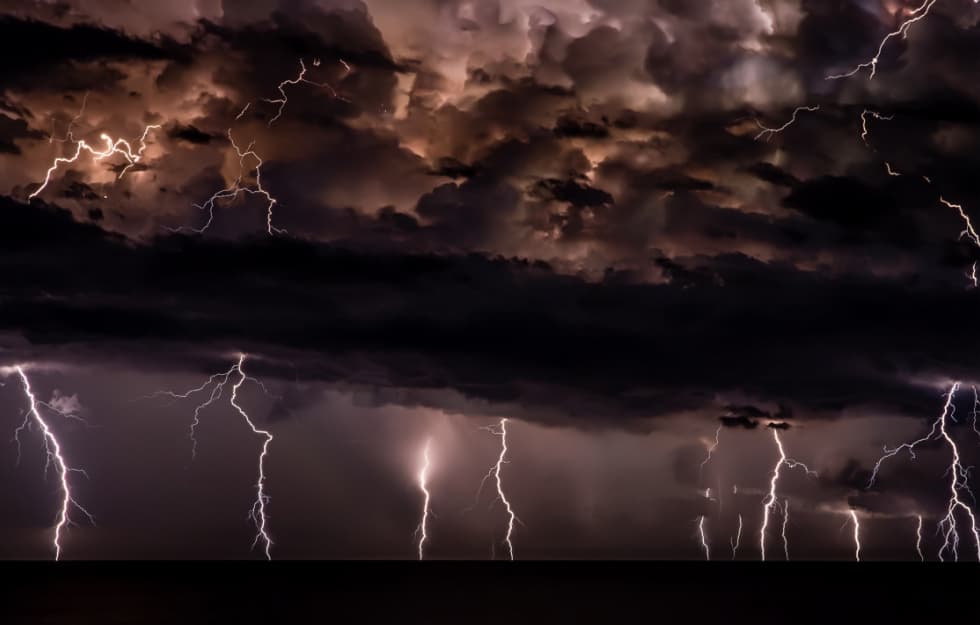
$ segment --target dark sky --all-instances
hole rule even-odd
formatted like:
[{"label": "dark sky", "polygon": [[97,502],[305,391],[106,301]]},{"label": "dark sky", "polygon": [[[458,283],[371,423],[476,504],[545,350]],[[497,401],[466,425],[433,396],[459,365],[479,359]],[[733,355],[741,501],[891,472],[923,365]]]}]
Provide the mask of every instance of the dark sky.
[{"label": "dark sky", "polygon": [[[245,371],[268,384],[269,395],[248,384],[239,399],[256,425],[274,435],[265,469],[273,558],[413,558],[422,498],[416,480],[425,441],[431,439],[429,558],[504,558],[507,514],[491,483],[470,511],[480,481],[498,457],[501,439],[484,429],[508,417],[507,496],[520,520],[512,537],[518,558],[701,558],[700,517],[714,558],[728,558],[741,516],[743,558],[758,558],[763,505],[778,457],[776,440],[817,475],[783,464],[775,503],[790,510],[787,534],[791,558],[853,559],[852,510],[861,521],[862,559],[915,559],[917,517],[922,516],[924,556],[938,556],[949,502],[951,444],[942,437],[886,461],[873,488],[865,487],[883,448],[928,435],[954,382],[960,382],[944,425],[966,468],[980,456],[973,387],[980,384],[980,306],[974,279],[980,244],[969,219],[980,218],[980,90],[975,79],[980,8],[973,0],[729,0],[349,0],[0,2],[0,373],[0,430],[13,434],[29,407],[14,366],[23,365],[41,400],[84,416],[89,427],[42,407],[72,467],[73,497],[96,517],[94,528],[77,510],[62,543],[65,558],[261,558],[249,515],[261,442],[224,396],[202,413],[196,459],[187,435],[197,401],[142,397],[161,389],[191,390],[247,353]],[[0,451],[0,557],[47,558],[60,500],[56,466],[45,475],[43,439],[36,428]],[[966,485],[956,483],[961,557],[976,557]],[[928,12],[882,48],[875,71],[828,81],[872,58],[887,33]],[[773,510],[767,557],[783,558],[781,510]],[[102,159],[90,154],[119,139],[129,142]],[[720,426],[719,446],[702,472],[698,469]]]}]

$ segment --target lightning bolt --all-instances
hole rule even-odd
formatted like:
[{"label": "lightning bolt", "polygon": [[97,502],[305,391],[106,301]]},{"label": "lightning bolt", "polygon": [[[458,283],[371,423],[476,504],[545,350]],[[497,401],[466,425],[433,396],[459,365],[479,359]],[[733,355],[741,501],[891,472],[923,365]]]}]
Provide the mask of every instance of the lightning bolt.
[{"label": "lightning bolt", "polygon": [[705,515],[700,515],[698,523],[698,529],[700,537],[701,546],[703,550],[705,555],[705,559],[710,561],[710,548],[707,540],[704,526],[705,520]]},{"label": "lightning bolt", "polygon": [[501,450],[497,460],[484,477],[477,492],[477,499],[487,481],[494,479],[496,484],[497,496],[495,501],[500,501],[504,504],[508,517],[507,529],[504,540],[511,560],[515,559],[512,539],[515,523],[522,523],[515,513],[511,504],[504,491],[501,473],[503,465],[509,462],[506,457],[508,451],[507,440],[507,418],[502,418],[497,425],[480,428],[501,438]]},{"label": "lightning bolt", "polygon": [[740,543],[743,527],[743,520],[742,515],[740,512],[738,515],[738,527],[736,535],[734,539],[730,539],[730,543],[732,548],[732,560],[735,560]]},{"label": "lightning bolt", "polygon": [[[319,88],[327,89],[333,97],[346,101],[350,101],[345,98],[339,96],[333,87],[327,83],[320,83],[309,80],[305,77],[308,70],[302,58],[300,60],[300,71],[296,78],[285,80],[280,83],[277,87],[281,97],[274,99],[263,99],[265,102],[278,105],[277,113],[268,123],[269,128],[281,117],[288,102],[288,97],[285,90],[286,86],[294,86],[303,83]],[[350,66],[342,60],[340,61],[348,73],[351,71]],[[318,58],[312,63],[316,68],[321,64]]]},{"label": "lightning bolt", "polygon": [[980,561],[980,537],[975,516],[972,510],[959,495],[963,490],[973,498],[973,494],[968,484],[969,468],[963,466],[958,447],[947,431],[947,418],[954,418],[955,408],[953,402],[956,393],[961,386],[961,382],[954,382],[947,393],[942,413],[933,423],[929,433],[922,437],[911,442],[902,444],[891,449],[886,446],[883,454],[876,463],[868,484],[868,489],[875,485],[882,462],[906,450],[912,459],[916,459],[915,448],[924,442],[942,439],[950,447],[951,459],[947,471],[951,478],[950,491],[946,515],[938,522],[937,529],[943,533],[944,541],[939,551],[939,559],[943,561],[943,555],[948,548],[958,561],[959,532],[955,512],[961,509],[970,519],[970,530],[977,548],[977,557]]},{"label": "lightning bolt", "polygon": [[853,525],[853,537],[855,545],[855,561],[859,562],[861,561],[860,556],[861,547],[860,536],[860,525],[858,516],[855,510],[851,509],[849,512]]},{"label": "lightning bolt", "polygon": [[[894,116],[885,116],[875,111],[868,109],[864,109],[861,114],[862,131],[860,136],[862,141],[867,147],[871,147],[868,141],[868,136],[870,131],[868,125],[868,117],[870,116],[877,120],[884,121],[890,121],[894,119]],[[890,165],[886,164],[887,170],[891,171]]]},{"label": "lightning bolt", "polygon": [[965,225],[964,229],[960,234],[960,238],[967,237],[978,247],[980,247],[980,236],[976,231],[969,216],[966,213],[961,205],[947,201],[944,197],[940,196],[939,201],[946,206],[957,210]]},{"label": "lightning bolt", "polygon": [[704,468],[711,459],[714,452],[720,444],[720,434],[723,426],[719,425],[715,433],[714,441],[710,445],[706,445],[707,451],[706,457],[704,459],[701,463],[699,469],[699,481],[700,483]]},{"label": "lightning bolt", "polygon": [[39,406],[48,407],[63,415],[64,413],[37,399],[31,387],[29,379],[22,366],[18,365],[13,368],[20,377],[24,393],[29,405],[24,423],[15,432],[15,439],[18,445],[18,456],[20,447],[19,433],[32,422],[38,426],[43,436],[46,455],[45,474],[51,465],[55,467],[58,477],[61,496],[61,504],[56,520],[52,542],[56,560],[60,559],[62,548],[61,539],[63,530],[74,523],[70,515],[73,508],[81,512],[94,524],[94,517],[75,500],[72,494],[68,474],[77,473],[88,476],[83,470],[71,467],[66,461],[59,441],[39,410]]},{"label": "lightning bolt", "polygon": [[886,45],[890,40],[899,36],[903,39],[907,38],[908,32],[913,25],[927,16],[938,0],[925,0],[922,4],[911,12],[908,18],[901,22],[897,29],[887,34],[881,41],[874,56],[867,61],[859,64],[846,73],[827,76],[828,81],[851,77],[865,69],[870,69],[869,81],[875,77],[878,63]]},{"label": "lightning bolt", "polygon": [[[236,410],[253,433],[264,439],[257,463],[256,497],[248,516],[255,523],[256,532],[252,548],[262,542],[265,558],[271,560],[271,548],[273,543],[268,530],[268,519],[266,508],[270,499],[265,490],[266,475],[265,464],[269,451],[269,447],[274,438],[269,431],[257,427],[254,422],[238,401],[238,393],[245,382],[252,382],[259,386],[266,394],[271,396],[266,386],[259,380],[246,374],[243,367],[247,356],[242,352],[236,361],[227,371],[210,376],[203,384],[184,392],[158,391],[149,397],[167,396],[175,400],[187,399],[199,393],[207,393],[207,399],[195,407],[194,414],[189,433],[192,443],[192,457],[196,456],[197,443],[196,436],[196,429],[200,422],[200,412],[222,397],[225,387],[231,383],[230,405]],[[238,380],[232,381],[234,375]]]},{"label": "lightning bolt", "polygon": [[[762,561],[766,559],[765,545],[766,541],[766,533],[771,513],[774,508],[778,507],[777,498],[777,487],[780,476],[780,469],[784,464],[788,468],[803,468],[808,475],[817,475],[805,465],[798,461],[787,458],[783,445],[777,430],[773,429],[773,436],[780,456],[773,469],[769,491],[763,503],[763,521],[760,531],[760,551]],[[785,531],[788,520],[788,499],[783,503],[783,533],[784,547],[788,552],[788,548]]]},{"label": "lightning bolt", "polygon": [[[204,225],[198,228],[184,226],[177,228],[166,228],[172,232],[193,232],[201,235],[213,224],[215,205],[219,200],[233,200],[242,194],[259,196],[268,202],[266,211],[267,219],[267,231],[269,235],[278,234],[286,234],[286,230],[273,226],[273,209],[279,201],[262,186],[261,171],[263,160],[253,149],[255,141],[250,142],[244,151],[238,146],[233,137],[230,129],[228,129],[227,136],[238,157],[240,166],[238,176],[230,186],[215,193],[203,205],[195,205],[199,210],[207,212],[208,217]],[[254,187],[242,184],[246,173],[245,160],[250,157],[255,161],[254,172]]]},{"label": "lightning bolt", "polygon": [[917,525],[916,534],[917,538],[916,545],[916,549],[921,561],[925,560],[922,550],[922,540],[923,518],[921,514],[917,516]]},{"label": "lightning bolt", "polygon": [[420,489],[423,494],[423,501],[422,516],[418,526],[416,532],[419,537],[418,546],[418,557],[421,561],[424,556],[424,546],[428,538],[427,526],[431,510],[430,503],[431,496],[428,487],[428,477],[431,464],[430,461],[430,454],[431,438],[426,441],[424,446],[422,456],[423,460],[418,475],[418,484]]},{"label": "lightning bolt", "polygon": [[115,139],[105,133],[100,134],[100,139],[106,143],[104,149],[97,149],[84,140],[74,141],[69,128],[68,140],[75,143],[75,153],[70,157],[57,157],[47,171],[44,181],[33,193],[28,196],[29,200],[38,196],[48,185],[53,175],[61,164],[70,164],[76,162],[84,152],[91,154],[96,162],[117,154],[122,156],[128,163],[118,174],[117,179],[121,179],[127,171],[141,161],[146,147],[147,136],[151,130],[161,129],[162,125],[146,125],[139,140],[139,148],[135,151],[130,143],[123,138]]},{"label": "lightning bolt", "polygon": [[794,110],[790,119],[782,125],[777,127],[767,127],[756,119],[756,125],[760,128],[760,132],[755,136],[755,140],[759,140],[765,135],[767,142],[773,135],[781,133],[795,123],[800,112],[814,112],[820,110],[820,105],[815,106],[802,106],[798,107]]}]

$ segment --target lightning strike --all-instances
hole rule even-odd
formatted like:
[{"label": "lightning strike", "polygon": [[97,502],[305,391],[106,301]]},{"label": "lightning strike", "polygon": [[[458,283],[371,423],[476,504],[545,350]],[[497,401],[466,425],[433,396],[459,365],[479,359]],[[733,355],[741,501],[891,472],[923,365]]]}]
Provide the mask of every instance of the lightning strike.
[{"label": "lightning strike", "polygon": [[[766,534],[770,516],[773,509],[779,506],[777,502],[777,487],[780,476],[780,469],[784,464],[789,468],[802,467],[808,475],[817,475],[805,465],[798,461],[787,458],[783,445],[777,430],[773,428],[773,435],[779,454],[779,458],[773,469],[769,491],[763,503],[763,521],[760,531],[760,552],[762,561],[766,560]],[[785,531],[788,517],[788,500],[785,500],[783,507],[784,512],[783,533],[784,547],[788,550]]]},{"label": "lightning strike", "polygon": [[922,539],[923,519],[922,515],[917,515],[917,525],[916,534],[917,538],[916,543],[916,549],[921,561],[925,561],[922,549]]},{"label": "lightning strike", "polygon": [[[176,228],[166,228],[172,232],[192,232],[201,234],[210,228],[214,220],[214,212],[216,203],[220,200],[233,200],[242,194],[262,197],[267,202],[266,217],[267,232],[270,236],[276,234],[286,234],[287,230],[273,226],[273,211],[278,202],[262,185],[261,172],[263,160],[254,150],[254,141],[248,144],[244,152],[236,143],[229,128],[227,132],[228,139],[239,158],[239,175],[230,186],[213,194],[204,204],[194,206],[200,210],[207,212],[208,217],[204,225],[198,228],[184,226]],[[246,175],[245,160],[250,157],[255,161],[254,172],[254,187],[243,184],[243,179]]]},{"label": "lightning strike", "polygon": [[497,494],[495,501],[500,501],[504,504],[508,517],[507,530],[503,542],[507,545],[510,561],[515,559],[512,539],[515,523],[521,522],[514,511],[511,504],[504,491],[501,473],[503,465],[509,462],[505,457],[508,451],[507,440],[507,418],[502,418],[497,425],[481,428],[501,438],[501,450],[497,460],[484,477],[477,493],[477,498],[486,482],[491,479],[495,479]]},{"label": "lightning strike", "polygon": [[[75,524],[70,515],[73,508],[83,514],[94,524],[94,517],[73,498],[68,475],[78,473],[88,476],[83,470],[71,467],[66,461],[59,441],[39,410],[39,406],[51,407],[49,405],[37,399],[31,387],[29,379],[21,365],[14,367],[21,380],[25,396],[29,404],[24,424],[15,431],[15,439],[20,447],[19,434],[31,422],[37,425],[42,433],[46,455],[45,473],[53,464],[58,475],[61,503],[57,516],[52,541],[52,547],[55,553],[55,560],[59,560],[62,552],[62,532],[69,526]],[[60,414],[65,414],[61,411],[54,410]]]},{"label": "lightning strike", "polygon": [[700,538],[701,546],[704,552],[706,560],[710,561],[710,548],[708,543],[704,526],[705,520],[705,515],[700,515],[698,523],[698,529]]},{"label": "lightning strike", "polygon": [[810,112],[814,112],[820,110],[820,105],[815,106],[805,106],[797,107],[793,112],[789,121],[778,127],[767,127],[757,120],[756,121],[757,126],[760,128],[760,132],[755,136],[755,141],[765,136],[767,141],[774,135],[783,132],[797,121],[798,114],[803,111]]},{"label": "lightning strike", "polygon": [[908,18],[901,22],[897,29],[887,34],[881,41],[874,56],[867,61],[859,64],[846,73],[827,76],[828,81],[852,77],[864,69],[870,69],[869,81],[875,77],[878,63],[886,45],[892,39],[900,36],[902,39],[906,39],[910,28],[916,23],[926,17],[938,0],[924,0],[922,4],[911,12]]},{"label": "lightning strike", "polygon": [[419,537],[418,546],[418,557],[420,561],[424,558],[424,548],[425,544],[428,539],[428,520],[430,513],[430,501],[431,497],[428,488],[428,477],[431,464],[430,461],[430,454],[431,438],[426,441],[422,454],[423,460],[418,476],[418,484],[420,489],[423,494],[423,501],[422,516],[418,526],[416,532]]},{"label": "lightning strike", "polygon": [[105,148],[100,150],[83,140],[74,141],[69,129],[69,139],[75,143],[75,153],[69,157],[57,157],[47,171],[44,181],[27,199],[33,199],[43,192],[60,165],[74,163],[80,158],[83,152],[91,154],[96,162],[117,154],[122,156],[128,163],[118,174],[117,179],[121,179],[128,170],[140,162],[147,147],[146,141],[150,131],[160,129],[161,125],[146,125],[139,140],[139,148],[135,151],[130,143],[123,138],[115,139],[103,132],[99,138],[105,142]]},{"label": "lightning strike", "polygon": [[247,355],[241,353],[236,362],[227,371],[210,376],[203,384],[184,392],[164,391],[157,391],[149,397],[167,396],[175,400],[187,399],[199,393],[207,393],[207,399],[195,407],[193,419],[190,427],[189,436],[192,441],[192,457],[196,456],[197,443],[195,430],[200,423],[200,412],[221,398],[226,386],[231,385],[229,403],[236,410],[253,433],[264,439],[257,463],[257,479],[255,485],[256,498],[249,512],[249,517],[255,525],[256,533],[252,546],[253,550],[262,541],[265,558],[271,560],[271,549],[273,542],[268,530],[268,517],[266,509],[270,499],[265,490],[266,479],[265,464],[269,451],[269,447],[274,438],[270,432],[257,427],[246,411],[238,402],[238,392],[246,382],[252,382],[261,388],[266,394],[271,396],[266,386],[259,380],[246,374],[243,367]]},{"label": "lightning strike", "polygon": [[885,162],[886,171],[888,175],[894,177],[898,177],[902,175],[902,174],[894,170],[889,162]]},{"label": "lightning strike", "polygon": [[853,525],[853,537],[855,545],[855,561],[859,562],[861,561],[860,556],[861,547],[860,536],[860,528],[859,519],[855,510],[851,509],[849,512]]},{"label": "lightning strike", "polygon": [[736,559],[737,552],[740,544],[743,527],[743,519],[740,512],[738,515],[738,527],[736,535],[734,539],[730,539],[730,542],[732,550],[732,560]]},{"label": "lightning strike", "polygon": [[789,519],[789,500],[785,498],[782,506],[783,520],[781,530],[781,535],[784,548],[784,557],[786,561],[789,561],[787,531]]},{"label": "lightning strike", "polygon": [[964,490],[972,499],[973,495],[968,483],[970,467],[963,467],[958,447],[946,429],[947,419],[954,418],[955,408],[952,403],[962,383],[954,382],[947,394],[941,415],[934,421],[928,434],[916,440],[892,448],[884,447],[884,453],[875,464],[867,488],[873,487],[877,479],[882,463],[903,451],[907,451],[912,459],[916,459],[915,448],[925,442],[942,439],[949,447],[951,454],[950,463],[947,472],[950,476],[950,490],[946,515],[938,522],[937,527],[944,539],[938,554],[940,560],[944,560],[944,554],[948,549],[957,561],[959,556],[958,550],[960,537],[956,513],[958,509],[970,519],[969,529],[973,537],[977,550],[976,556],[980,561],[980,534],[974,513],[960,495]]}]

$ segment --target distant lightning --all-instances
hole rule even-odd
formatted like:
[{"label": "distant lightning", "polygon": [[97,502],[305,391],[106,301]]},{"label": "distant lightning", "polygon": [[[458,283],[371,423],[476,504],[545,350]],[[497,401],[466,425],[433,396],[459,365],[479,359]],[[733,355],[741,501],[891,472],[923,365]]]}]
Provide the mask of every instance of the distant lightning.
[{"label": "distant lightning", "polygon": [[755,141],[765,136],[767,140],[776,134],[783,132],[797,121],[798,114],[803,111],[810,112],[814,112],[820,110],[820,105],[815,106],[805,106],[797,107],[793,112],[789,121],[778,127],[767,127],[757,120],[756,121],[757,126],[760,128],[760,132],[755,136]]},{"label": "distant lightning", "polygon": [[105,148],[100,150],[92,146],[84,140],[75,141],[69,128],[68,140],[75,142],[75,153],[70,157],[57,157],[47,171],[44,181],[27,199],[35,199],[48,185],[53,175],[61,164],[70,164],[76,162],[81,156],[83,151],[92,155],[97,162],[116,154],[121,155],[127,161],[127,165],[118,173],[117,179],[121,179],[128,170],[140,162],[147,146],[146,141],[150,131],[160,129],[162,125],[146,125],[139,140],[139,148],[135,151],[130,143],[123,138],[115,139],[103,132],[100,137],[105,143]]},{"label": "distant lightning", "polygon": [[[74,524],[70,514],[72,508],[82,512],[94,525],[94,519],[90,513],[73,498],[68,477],[72,472],[88,476],[83,470],[71,467],[66,461],[59,441],[41,414],[39,406],[51,407],[36,398],[30,384],[29,379],[22,366],[18,365],[13,368],[20,377],[28,404],[27,418],[39,427],[43,436],[46,458],[45,472],[53,464],[58,475],[61,496],[61,504],[57,517],[52,544],[55,554],[55,561],[60,559],[62,549],[61,540],[62,531],[68,526]],[[27,425],[28,421],[15,431],[15,439],[20,447],[19,434]]]},{"label": "distant lightning", "polygon": [[923,518],[921,514],[917,516],[917,524],[916,535],[917,539],[916,544],[916,549],[921,561],[925,560],[922,550],[922,540]]},{"label": "distant lightning", "polygon": [[61,143],[70,142],[74,142],[73,127],[84,115],[89,96],[89,92],[86,92],[83,98],[83,101],[78,113],[71,119],[66,129],[65,139],[55,139],[53,132],[49,138],[49,144],[57,141]]},{"label": "distant lightning", "polygon": [[859,519],[857,513],[853,508],[849,512],[853,525],[853,537],[855,545],[855,561],[860,562],[860,553],[861,549],[860,534],[860,528]]},{"label": "distant lightning", "polygon": [[708,543],[704,526],[705,522],[705,515],[700,515],[698,523],[698,528],[700,539],[701,545],[705,555],[705,559],[710,561],[710,548]]},{"label": "distant lightning", "polygon": [[477,492],[477,499],[487,481],[494,478],[496,485],[497,495],[496,499],[504,504],[508,517],[507,531],[503,542],[507,545],[510,559],[515,560],[512,536],[515,524],[521,522],[514,511],[511,504],[504,491],[501,473],[503,465],[509,462],[506,457],[508,451],[507,438],[507,418],[501,418],[498,424],[481,428],[501,438],[501,450],[497,460],[484,477]]},{"label": "distant lightning", "polygon": [[955,381],[947,394],[941,415],[934,421],[928,434],[911,442],[892,448],[884,447],[884,453],[875,464],[867,488],[873,487],[877,479],[882,463],[903,451],[907,451],[912,459],[916,459],[915,448],[925,442],[943,439],[950,449],[951,459],[947,472],[951,477],[950,490],[946,515],[936,525],[943,534],[944,541],[939,550],[939,559],[943,561],[943,555],[948,549],[958,561],[959,532],[955,513],[960,509],[970,520],[970,530],[977,549],[977,557],[980,561],[980,534],[974,513],[960,495],[964,490],[972,499],[973,495],[968,483],[970,468],[963,466],[958,447],[947,431],[947,419],[954,418],[955,409],[953,401],[961,383]]},{"label": "distant lightning", "polygon": [[[285,90],[286,86],[292,86],[304,83],[320,88],[328,89],[333,97],[346,101],[346,98],[340,97],[333,87],[327,83],[320,83],[309,80],[305,77],[308,70],[303,59],[300,59],[300,71],[296,78],[282,81],[277,87],[281,97],[274,99],[263,99],[265,102],[278,105],[277,113],[268,123],[269,128],[281,117],[288,102],[288,97]],[[341,61],[347,72],[350,72],[350,66],[342,60]],[[314,61],[314,66],[320,66],[319,58]]]},{"label": "distant lightning", "polygon": [[961,205],[950,202],[941,196],[939,201],[946,206],[957,210],[965,225],[964,230],[960,233],[960,238],[966,237],[970,238],[977,247],[980,247],[980,237],[974,227],[970,218]]},{"label": "distant lightning", "polygon": [[887,34],[881,41],[874,56],[866,62],[859,64],[849,71],[841,74],[827,76],[827,80],[833,80],[851,77],[865,69],[870,69],[869,80],[875,77],[878,63],[886,45],[892,39],[900,36],[904,39],[907,38],[908,32],[913,25],[927,16],[938,0],[925,0],[919,7],[911,12],[909,17],[901,23],[897,29]]},{"label": "distant lightning", "polygon": [[[785,465],[789,468],[802,467],[808,475],[817,475],[804,464],[798,461],[787,458],[778,430],[773,429],[773,436],[780,456],[773,469],[769,491],[763,503],[763,521],[760,531],[760,551],[762,560],[766,560],[766,534],[770,516],[773,509],[778,507],[777,498],[777,487],[780,476],[780,468]],[[788,550],[785,532],[788,513],[788,500],[783,504],[784,515],[783,532],[784,546]]]},{"label": "distant lightning", "polygon": [[781,535],[784,548],[784,557],[786,561],[789,561],[787,528],[789,521],[789,500],[785,498],[782,506],[783,520],[781,530]]},{"label": "distant lightning", "polygon": [[[254,422],[238,401],[238,393],[245,382],[251,382],[257,385],[268,395],[268,390],[260,380],[246,374],[243,367],[247,355],[241,353],[236,362],[227,371],[210,376],[203,384],[184,392],[158,391],[149,397],[166,396],[175,400],[186,399],[199,393],[206,393],[207,399],[195,407],[194,414],[189,433],[192,441],[192,456],[197,454],[196,428],[199,424],[201,411],[211,405],[222,396],[225,387],[231,382],[230,404],[239,414],[253,433],[264,439],[257,463],[256,497],[248,516],[256,526],[256,534],[252,545],[253,549],[259,542],[263,543],[265,557],[271,560],[271,549],[273,542],[268,530],[268,519],[266,508],[270,499],[265,490],[266,475],[265,470],[265,462],[268,456],[269,447],[274,438],[270,432],[257,427]],[[232,381],[234,375],[238,380]]]},{"label": "distant lightning", "polygon": [[[868,140],[868,136],[870,131],[868,125],[868,118],[869,116],[882,121],[890,121],[894,119],[894,116],[885,116],[875,111],[868,109],[864,109],[861,114],[862,131],[860,137],[865,146],[870,147]],[[890,172],[890,166],[886,165]]]},{"label": "distant lightning", "polygon": [[[285,234],[287,230],[273,226],[273,210],[279,201],[262,186],[261,171],[263,160],[253,149],[255,142],[250,142],[244,151],[236,143],[229,128],[227,132],[228,139],[239,158],[239,171],[238,176],[230,186],[215,193],[203,205],[195,205],[199,210],[207,212],[208,217],[204,225],[198,228],[184,226],[177,228],[166,228],[172,232],[182,232],[189,231],[200,234],[209,229],[214,219],[215,204],[220,200],[232,199],[236,198],[241,194],[255,195],[260,196],[269,203],[266,210],[267,222],[267,231],[269,235],[278,234]],[[254,187],[243,186],[242,181],[246,174],[245,160],[250,157],[255,161],[254,171],[255,179]]]},{"label": "distant lightning", "polygon": [[894,170],[889,162],[886,161],[885,163],[887,175],[894,177],[898,177],[902,175],[902,174]]},{"label": "distant lightning", "polygon": [[730,542],[732,549],[732,560],[735,560],[740,543],[743,527],[743,520],[741,512],[738,515],[738,527],[736,535],[733,540],[730,538]]},{"label": "distant lightning", "polygon": [[711,459],[714,452],[720,444],[720,436],[723,426],[719,425],[716,431],[713,443],[707,446],[707,451],[706,456],[699,466],[699,483],[703,473],[704,466],[705,467]]},{"label": "distant lightning", "polygon": [[421,467],[418,474],[418,484],[420,489],[423,494],[423,500],[422,515],[416,531],[419,537],[418,546],[418,557],[420,561],[424,558],[424,548],[425,544],[428,539],[428,519],[430,515],[430,501],[431,497],[428,487],[428,480],[430,468],[430,454],[431,438],[426,441],[422,455],[423,459]]}]

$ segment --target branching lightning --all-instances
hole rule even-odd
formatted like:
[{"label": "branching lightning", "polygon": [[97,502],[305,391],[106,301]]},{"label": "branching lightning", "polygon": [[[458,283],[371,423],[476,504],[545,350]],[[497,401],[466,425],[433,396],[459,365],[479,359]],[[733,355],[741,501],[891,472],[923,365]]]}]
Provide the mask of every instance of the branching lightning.
[{"label": "branching lightning", "polygon": [[57,516],[52,544],[55,554],[55,560],[59,560],[62,552],[61,538],[63,530],[74,523],[70,515],[72,509],[80,511],[94,524],[94,518],[86,509],[77,502],[72,494],[69,478],[70,473],[79,473],[88,477],[84,471],[70,466],[65,459],[60,442],[40,412],[39,407],[46,407],[64,416],[67,414],[37,399],[31,387],[29,379],[21,365],[13,367],[19,376],[28,405],[25,421],[15,432],[15,439],[18,445],[18,456],[20,446],[19,433],[32,423],[38,426],[42,434],[46,455],[45,473],[53,465],[57,473],[61,495],[61,505]]},{"label": "branching lightning", "polygon": [[428,539],[428,520],[431,510],[430,504],[431,496],[428,487],[428,478],[431,465],[430,456],[431,438],[426,441],[423,449],[422,458],[422,463],[418,475],[418,484],[420,489],[423,494],[423,500],[422,515],[416,533],[419,537],[418,546],[418,557],[420,561],[424,558],[424,548],[425,544]]},{"label": "branching lightning", "polygon": [[504,491],[501,473],[503,465],[510,462],[505,458],[508,451],[507,440],[507,418],[502,418],[497,425],[481,428],[501,438],[501,450],[497,460],[484,477],[477,492],[477,498],[485,485],[491,478],[495,480],[497,493],[496,501],[500,501],[504,504],[508,517],[507,529],[504,540],[511,560],[515,559],[512,539],[515,523],[521,523]]},{"label": "branching lightning", "polygon": [[48,185],[53,175],[61,164],[70,164],[76,162],[81,156],[83,152],[89,152],[97,162],[114,155],[120,155],[127,161],[127,165],[118,173],[117,179],[122,178],[128,170],[140,162],[147,147],[146,142],[149,132],[161,128],[161,125],[146,125],[139,140],[139,148],[135,151],[130,143],[123,138],[115,139],[103,132],[99,138],[105,142],[105,149],[97,149],[84,140],[74,140],[70,126],[65,140],[75,143],[75,153],[69,157],[57,157],[47,171],[44,181],[27,199],[35,199]]},{"label": "branching lightning", "polygon": [[767,127],[756,119],[756,123],[761,131],[755,136],[755,140],[760,140],[764,135],[768,141],[772,136],[783,132],[797,121],[798,114],[803,111],[810,112],[814,112],[820,110],[820,105],[814,106],[805,106],[797,107],[793,112],[789,121],[778,127]]},{"label": "branching lightning", "polygon": [[[300,59],[300,71],[296,78],[282,81],[277,87],[281,97],[274,99],[263,99],[265,102],[278,105],[277,113],[268,123],[269,128],[281,117],[288,102],[288,97],[285,90],[285,86],[292,86],[304,83],[319,88],[327,89],[333,97],[346,101],[346,98],[341,97],[332,86],[327,83],[320,83],[309,80],[305,77],[308,70],[303,59]],[[341,59],[341,62],[347,72],[351,71],[350,66]],[[320,63],[319,59],[315,59],[313,62],[314,67],[318,67]]]},{"label": "branching lightning", "polygon": [[[798,461],[787,458],[783,445],[777,430],[773,428],[773,435],[779,454],[779,458],[775,464],[770,482],[770,489],[763,503],[763,521],[760,531],[760,552],[762,561],[766,560],[766,534],[770,516],[773,509],[779,506],[777,499],[777,487],[780,476],[780,468],[784,465],[790,468],[802,467],[808,475],[817,475],[805,465]],[[786,528],[788,516],[788,500],[784,500],[783,507],[783,533],[784,547],[788,553],[788,546],[786,536]]]},{"label": "branching lightning", "polygon": [[[893,448],[884,447],[884,453],[875,464],[867,488],[873,487],[876,482],[882,463],[903,451],[907,451],[912,459],[916,458],[915,451],[916,447],[926,442],[941,439],[947,444],[951,452],[950,464],[947,470],[951,480],[949,497],[946,515],[938,522],[937,529],[942,533],[944,541],[940,548],[938,556],[940,560],[944,560],[944,554],[948,549],[958,561],[958,550],[960,538],[956,516],[957,509],[961,511],[970,519],[969,529],[973,537],[977,550],[977,557],[980,561],[980,534],[974,512],[961,497],[961,492],[965,492],[973,499],[973,494],[968,483],[970,467],[963,467],[958,447],[947,431],[947,420],[954,417],[955,409],[953,402],[961,383],[955,381],[947,393],[942,413],[933,423],[929,433],[920,438]],[[919,533],[921,538],[921,516]]]},{"label": "branching lightning", "polygon": [[[158,391],[150,397],[167,396],[175,400],[186,399],[198,393],[207,393],[207,399],[195,407],[194,414],[189,433],[192,443],[192,456],[196,455],[197,444],[196,429],[200,422],[201,411],[211,405],[221,397],[225,387],[231,382],[230,404],[239,414],[253,433],[264,439],[257,463],[256,497],[248,516],[256,526],[256,534],[252,545],[253,549],[259,542],[263,543],[265,558],[271,559],[270,551],[273,544],[268,528],[268,516],[265,509],[270,499],[265,490],[266,475],[265,464],[270,444],[275,439],[269,431],[257,427],[254,422],[238,401],[238,393],[245,382],[252,382],[258,386],[269,396],[268,390],[261,381],[245,373],[243,367],[247,355],[241,353],[236,362],[227,371],[210,376],[202,385],[184,392]],[[232,381],[232,376],[236,376],[237,380]]]},{"label": "branching lightning", "polygon": [[907,38],[908,32],[913,25],[927,16],[938,0],[924,0],[922,4],[910,13],[908,18],[901,22],[897,29],[887,34],[881,41],[873,57],[867,61],[857,65],[849,71],[841,74],[827,76],[827,80],[833,80],[851,77],[865,69],[870,69],[869,80],[875,77],[878,63],[886,45],[890,40],[899,36],[903,39]]},{"label": "branching lightning", "polygon": [[[199,228],[195,228],[184,226],[177,228],[167,228],[173,232],[184,232],[189,231],[199,234],[203,233],[213,224],[215,205],[219,200],[235,199],[241,194],[260,196],[268,203],[266,211],[267,220],[267,231],[269,235],[278,234],[285,234],[287,230],[273,226],[273,211],[278,201],[262,186],[261,171],[263,160],[254,150],[254,141],[250,142],[244,151],[236,143],[229,128],[227,132],[228,139],[239,158],[239,172],[237,177],[230,186],[215,193],[203,205],[195,205],[199,210],[207,212],[208,217],[204,225]],[[255,161],[254,172],[254,186],[243,185],[243,179],[246,175],[245,160],[250,157]]]}]

